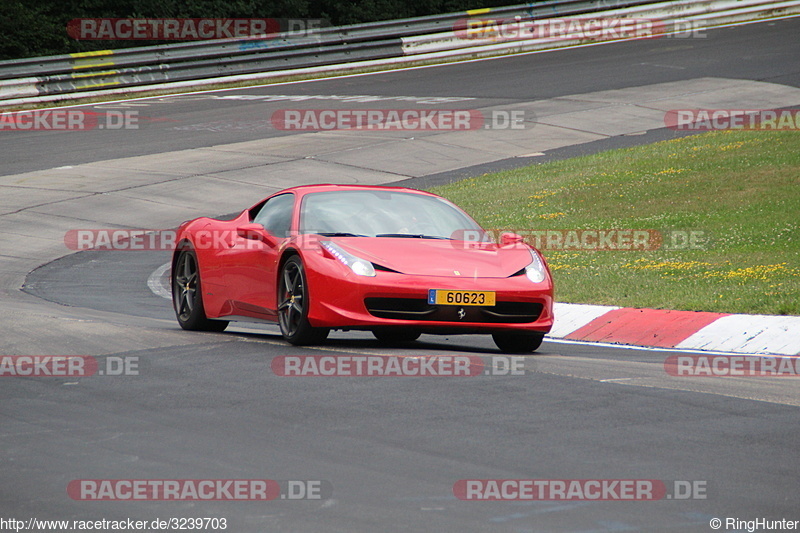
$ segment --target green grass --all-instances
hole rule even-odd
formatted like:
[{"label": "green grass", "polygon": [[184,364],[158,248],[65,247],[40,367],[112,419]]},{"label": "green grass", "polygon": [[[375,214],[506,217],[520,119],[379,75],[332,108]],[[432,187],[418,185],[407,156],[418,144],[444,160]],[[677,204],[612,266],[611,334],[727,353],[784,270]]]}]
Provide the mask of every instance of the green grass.
[{"label": "green grass", "polygon": [[700,249],[677,249],[666,246],[653,250],[542,250],[554,274],[557,301],[639,307],[741,313],[800,315],[800,132],[730,131],[710,133],[476,177],[431,190],[459,204],[487,229],[515,231],[590,229],[639,229],[669,231],[701,231],[710,240]]}]

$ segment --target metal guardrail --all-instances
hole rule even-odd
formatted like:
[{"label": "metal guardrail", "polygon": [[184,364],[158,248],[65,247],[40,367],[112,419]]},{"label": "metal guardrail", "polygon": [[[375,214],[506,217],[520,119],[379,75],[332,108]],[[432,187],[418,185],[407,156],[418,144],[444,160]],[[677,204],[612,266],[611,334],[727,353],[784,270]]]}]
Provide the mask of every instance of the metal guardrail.
[{"label": "metal guardrail", "polygon": [[408,57],[411,62],[437,53],[441,57],[486,55],[506,51],[518,51],[576,44],[592,39],[560,40],[557,44],[551,39],[533,39],[509,42],[495,39],[463,39],[454,30],[456,24],[471,17],[511,20],[539,20],[584,15],[607,18],[660,17],[664,23],[673,24],[679,19],[704,21],[710,25],[800,13],[800,0],[549,0],[538,3],[460,12],[440,15],[319,29],[305,36],[290,36],[286,34],[162,45],[13,60],[0,61],[0,102],[52,95],[69,95],[105,89],[141,87],[150,85],[243,75],[254,75],[357,62]]},{"label": "metal guardrail", "polygon": [[[654,37],[677,33],[689,33],[695,30],[699,32],[708,27],[744,20],[757,19],[763,16],[791,12],[800,13],[800,3],[796,0],[676,0],[674,1],[643,4],[604,11],[598,14],[607,19],[653,22]],[[456,32],[449,31],[444,33],[414,36],[403,39],[404,54],[408,55],[471,48],[476,49],[484,45],[492,45],[495,50],[503,48],[521,48],[514,40],[493,37],[465,39]],[[516,41],[522,43],[522,49],[526,50],[558,46],[569,46],[597,41],[591,36],[580,36],[580,29],[576,36],[561,35],[554,38],[547,36]]]},{"label": "metal guardrail", "polygon": [[151,64],[155,61],[182,61],[200,57],[217,58],[268,50],[273,53],[285,50],[320,45],[375,41],[448,31],[456,20],[490,12],[493,17],[513,17],[517,15],[535,18],[575,14],[658,2],[664,0],[548,0],[537,4],[517,5],[487,10],[475,10],[430,16],[317,29],[308,37],[287,37],[283,34],[273,34],[266,38],[252,37],[176,43],[163,45],[0,61],[0,79],[4,79],[71,72],[75,68],[80,69],[92,59],[103,58],[118,66],[133,66]]},{"label": "metal guardrail", "polygon": [[450,31],[456,21],[473,16],[511,17],[540,18],[594,12],[613,7],[625,7],[652,3],[658,0],[549,0],[533,5],[529,4],[482,10],[475,10],[431,16],[320,29],[307,36],[289,38],[284,34],[257,37],[183,43],[13,60],[0,61],[0,100],[19,97],[69,93],[106,88],[141,85],[335,64],[345,62],[404,56],[401,38]]}]

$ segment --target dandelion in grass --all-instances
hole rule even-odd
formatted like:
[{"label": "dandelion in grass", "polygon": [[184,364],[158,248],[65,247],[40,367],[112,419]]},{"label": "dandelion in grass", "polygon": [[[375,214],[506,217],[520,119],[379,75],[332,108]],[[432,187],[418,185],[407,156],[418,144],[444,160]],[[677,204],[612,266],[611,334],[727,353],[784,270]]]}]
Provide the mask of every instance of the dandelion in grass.
[{"label": "dandelion in grass", "polygon": [[555,213],[550,213],[542,214],[538,215],[538,218],[546,220],[556,219],[567,215],[563,212],[557,212]]}]

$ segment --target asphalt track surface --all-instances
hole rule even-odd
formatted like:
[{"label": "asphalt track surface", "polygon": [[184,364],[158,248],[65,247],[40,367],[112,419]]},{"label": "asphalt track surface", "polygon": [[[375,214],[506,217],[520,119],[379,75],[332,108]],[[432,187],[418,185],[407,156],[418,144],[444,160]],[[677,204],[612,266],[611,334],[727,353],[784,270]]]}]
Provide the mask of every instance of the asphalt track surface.
[{"label": "asphalt track surface", "polygon": [[[281,355],[479,355],[487,359],[498,354],[489,337],[424,337],[412,347],[382,348],[366,333],[337,333],[321,348],[293,348],[281,341],[275,327],[234,329],[221,335],[179,332],[167,302],[147,289],[147,276],[168,259],[167,253],[82,252],[44,266],[30,275],[25,290],[43,298],[43,305],[69,305],[87,320],[129,324],[145,334],[168,335],[174,342],[158,349],[114,352],[97,358],[138,357],[139,375],[60,379],[5,378],[0,386],[3,452],[0,492],[0,517],[74,519],[225,517],[233,532],[360,532],[455,531],[518,532],[710,531],[709,519],[800,519],[797,449],[800,424],[797,392],[764,380],[699,380],[666,377],[662,365],[671,352],[546,342],[536,355],[524,358],[524,376],[292,378],[274,376],[269,363]],[[459,96],[500,103],[709,76],[769,81],[800,87],[799,19],[710,31],[707,39],[636,42],[310,83],[247,89],[246,94],[341,94]],[[94,130],[76,136],[37,132],[3,137],[3,174],[187,148],[287,134],[259,128],[253,118],[266,110],[253,102],[185,98],[159,106],[158,117],[186,124],[250,123],[250,128],[222,131],[188,130],[182,135],[158,122],[121,142]],[[257,502],[80,502],[67,497],[66,485],[74,479],[256,479],[324,481],[333,491],[321,500]],[[579,501],[469,502],[455,499],[452,485],[462,479],[649,479],[705,482],[705,499],[666,499],[653,502]],[[71,353],[80,353],[80,340],[69,339]],[[618,142],[630,144],[644,140],[632,137]],[[30,336],[42,335],[32,324]]]},{"label": "asphalt track surface", "polygon": [[[800,87],[797,18],[782,21],[741,26],[707,32],[707,38],[677,38],[646,40],[481,61],[363,76],[217,92],[217,96],[234,97],[238,94],[259,95],[361,95],[441,97],[462,97],[475,99],[439,107],[465,109],[495,105],[506,105],[567,95],[708,77],[747,79]],[[116,158],[239,142],[294,133],[274,130],[268,123],[272,111],[286,107],[286,102],[266,103],[262,101],[222,100],[207,93],[199,95],[145,100],[151,105],[141,108],[140,130],[126,130],[124,139],[108,131],[92,130],[66,136],[61,132],[16,132],[3,138],[3,162],[1,175]],[[293,103],[292,108],[323,108],[319,101]],[[376,101],[374,107],[397,107],[396,102]],[[336,106],[336,102],[325,102],[325,107]]]}]

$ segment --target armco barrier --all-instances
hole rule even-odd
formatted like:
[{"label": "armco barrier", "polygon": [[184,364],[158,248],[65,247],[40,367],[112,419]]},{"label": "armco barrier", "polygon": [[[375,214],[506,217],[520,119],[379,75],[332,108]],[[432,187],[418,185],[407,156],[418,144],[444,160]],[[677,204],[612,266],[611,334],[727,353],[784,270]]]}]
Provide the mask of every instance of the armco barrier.
[{"label": "armco barrier", "polygon": [[584,44],[597,41],[588,37],[509,40],[490,38],[467,39],[454,30],[456,24],[470,18],[529,21],[573,17],[605,19],[657,19],[664,33],[679,31],[689,23],[701,24],[706,28],[737,22],[778,18],[800,14],[800,0],[685,0],[669,1],[637,0],[550,0],[540,3],[470,11],[426,17],[320,29],[304,36],[274,35],[246,38],[205,41],[4,61],[0,61],[0,108],[139,92],[155,93],[236,82],[252,83],[296,74],[306,75],[462,58],[471,58]]},{"label": "armco barrier", "polygon": [[[36,95],[59,95],[115,87],[133,87],[155,84],[278,71],[404,56],[401,37],[437,33],[451,29],[456,21],[487,9],[426,17],[320,29],[309,35],[289,38],[283,35],[195,42],[5,61],[0,62],[0,99],[15,98],[15,92],[11,87],[22,77],[35,79]],[[654,0],[549,0],[533,7],[525,5],[491,9],[492,16],[538,18],[562,14],[589,13],[610,6],[634,6]],[[24,96],[32,96],[27,84]]]},{"label": "armco barrier", "polygon": [[[762,0],[679,0],[632,6],[621,9],[606,10],[592,15],[615,20],[650,20],[658,22],[658,33],[665,34],[681,33],[689,28],[704,29],[730,23],[783,16],[800,13],[800,2],[794,0],[784,1]],[[414,36],[403,38],[403,51],[406,56],[424,53],[462,51],[467,48],[472,54],[482,50],[503,51],[528,51],[540,49],[549,49],[597,42],[596,38],[589,36],[566,38],[562,36],[520,40],[491,37],[466,39],[456,31],[450,30],[444,33]],[[562,14],[549,18],[564,18]]]},{"label": "armco barrier", "polygon": [[477,10],[432,16],[338,27],[322,28],[307,36],[287,38],[284,34],[272,35],[263,38],[257,37],[176,43],[167,45],[110,50],[56,56],[0,61],[0,80],[29,76],[62,74],[99,68],[138,67],[205,59],[221,59],[253,54],[268,53],[275,56],[291,50],[347,44],[369,42],[442,32],[451,29],[456,21],[473,15],[490,13],[494,16],[507,18],[517,16],[529,18],[539,18],[591,12],[612,7],[624,7],[652,3],[659,0],[548,0],[532,6],[521,5],[485,10]]}]

